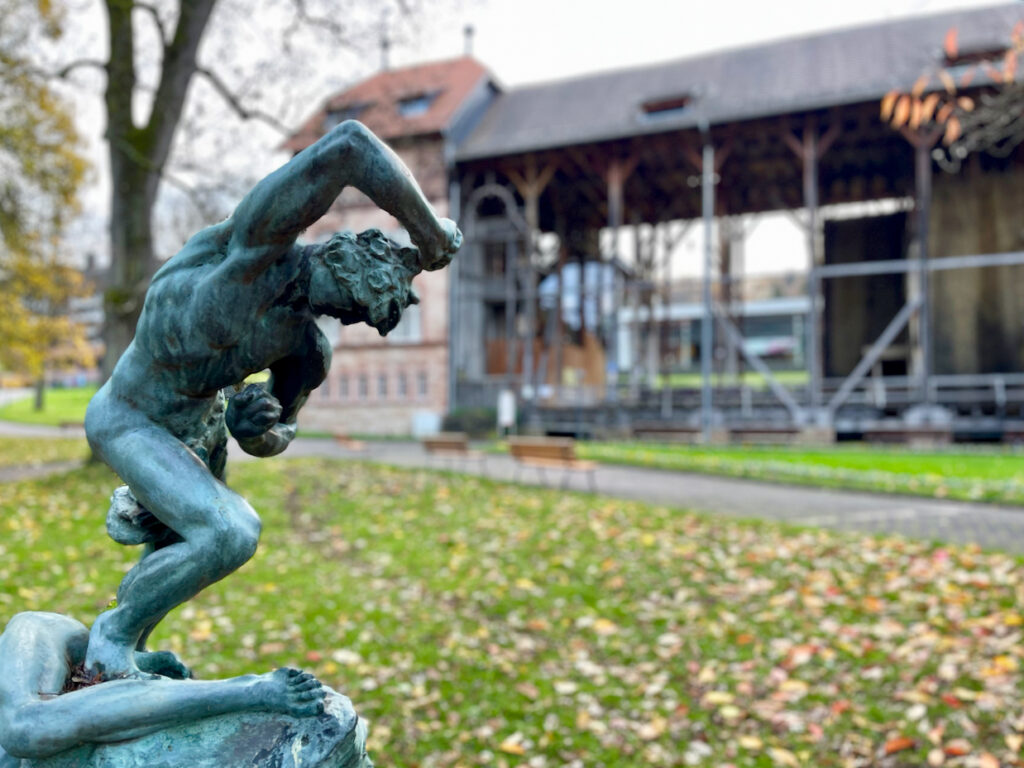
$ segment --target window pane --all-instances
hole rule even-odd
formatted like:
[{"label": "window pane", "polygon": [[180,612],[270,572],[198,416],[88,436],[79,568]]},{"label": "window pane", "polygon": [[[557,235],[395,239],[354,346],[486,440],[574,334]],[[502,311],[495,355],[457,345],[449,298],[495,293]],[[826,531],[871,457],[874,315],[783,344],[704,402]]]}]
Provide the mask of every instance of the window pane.
[{"label": "window pane", "polygon": [[401,319],[396,327],[386,337],[391,343],[413,343],[421,341],[421,305],[411,305],[403,311]]}]

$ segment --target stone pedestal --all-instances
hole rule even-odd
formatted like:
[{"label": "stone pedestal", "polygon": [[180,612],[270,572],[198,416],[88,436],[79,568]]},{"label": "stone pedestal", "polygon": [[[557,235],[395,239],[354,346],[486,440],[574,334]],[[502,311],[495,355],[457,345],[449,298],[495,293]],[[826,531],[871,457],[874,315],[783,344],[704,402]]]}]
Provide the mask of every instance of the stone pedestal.
[{"label": "stone pedestal", "polygon": [[0,761],[1,768],[374,768],[365,750],[366,722],[358,719],[348,698],[326,688],[325,713],[317,717],[298,718],[266,713],[238,713],[207,718],[128,741],[106,744],[88,744],[47,759]]}]

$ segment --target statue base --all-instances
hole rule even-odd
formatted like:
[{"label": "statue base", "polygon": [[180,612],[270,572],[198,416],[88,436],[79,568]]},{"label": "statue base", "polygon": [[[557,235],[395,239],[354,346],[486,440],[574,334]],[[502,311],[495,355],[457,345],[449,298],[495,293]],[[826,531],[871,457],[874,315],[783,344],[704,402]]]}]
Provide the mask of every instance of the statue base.
[{"label": "statue base", "polygon": [[266,713],[237,713],[206,718],[127,741],[105,744],[87,744],[46,759],[0,760],[0,768],[262,768],[374,768],[365,748],[367,727],[365,721],[359,720],[348,698],[326,687],[325,712],[321,716],[300,718]]}]

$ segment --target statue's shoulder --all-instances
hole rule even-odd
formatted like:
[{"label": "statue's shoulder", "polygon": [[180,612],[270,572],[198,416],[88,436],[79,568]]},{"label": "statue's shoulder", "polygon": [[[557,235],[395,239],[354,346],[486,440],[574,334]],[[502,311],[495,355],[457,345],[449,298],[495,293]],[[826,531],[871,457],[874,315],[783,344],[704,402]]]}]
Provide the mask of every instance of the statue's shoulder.
[{"label": "statue's shoulder", "polygon": [[193,235],[175,255],[163,264],[153,277],[154,283],[184,269],[218,263],[224,259],[233,230],[233,220],[229,218],[219,223],[205,228]]}]

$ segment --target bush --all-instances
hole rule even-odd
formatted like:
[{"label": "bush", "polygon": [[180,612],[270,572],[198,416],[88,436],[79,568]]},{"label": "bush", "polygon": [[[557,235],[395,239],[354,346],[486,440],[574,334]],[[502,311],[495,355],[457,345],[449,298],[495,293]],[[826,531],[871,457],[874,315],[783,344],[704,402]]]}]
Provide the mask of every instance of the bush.
[{"label": "bush", "polygon": [[495,409],[480,407],[478,408],[463,408],[457,409],[447,414],[442,421],[442,427],[444,431],[457,432],[464,432],[474,438],[484,438],[490,436],[495,430],[497,414]]}]

